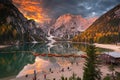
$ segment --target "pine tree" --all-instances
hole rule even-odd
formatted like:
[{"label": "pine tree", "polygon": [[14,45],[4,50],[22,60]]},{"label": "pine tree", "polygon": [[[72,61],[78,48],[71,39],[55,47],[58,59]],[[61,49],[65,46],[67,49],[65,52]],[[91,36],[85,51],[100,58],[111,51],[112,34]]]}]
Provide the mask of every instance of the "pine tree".
[{"label": "pine tree", "polygon": [[95,47],[93,45],[89,45],[86,52],[87,52],[87,56],[85,64],[84,71],[83,80],[101,80],[101,73],[99,68],[98,67],[98,62],[97,57],[95,53],[96,51],[95,52]]}]

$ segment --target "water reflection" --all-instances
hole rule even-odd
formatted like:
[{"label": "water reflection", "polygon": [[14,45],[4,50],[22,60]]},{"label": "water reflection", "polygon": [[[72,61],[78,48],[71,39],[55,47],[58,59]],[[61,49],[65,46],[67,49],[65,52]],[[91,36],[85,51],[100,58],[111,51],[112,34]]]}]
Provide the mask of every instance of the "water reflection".
[{"label": "water reflection", "polygon": [[21,53],[14,53],[4,54],[0,54],[0,74],[1,72],[0,78],[6,77],[18,74],[20,70],[21,71],[23,68],[23,67],[29,63],[29,64],[33,64],[34,62],[35,57],[28,53],[23,53],[25,52]]},{"label": "water reflection", "polygon": [[38,57],[36,57],[34,64],[28,64],[24,66],[24,67],[17,76],[18,77],[25,76],[23,75],[29,74],[33,74],[34,70],[36,70],[38,72],[42,71],[42,70],[50,65],[50,62],[46,60],[41,59]]},{"label": "water reflection", "polygon": [[80,62],[81,58],[72,58],[74,57],[68,58],[63,58],[65,57],[62,58],[58,57],[60,58],[54,57],[36,57],[34,64],[27,64],[20,72],[17,76],[18,77],[25,76],[27,74],[28,75],[29,74],[33,74],[35,69],[36,71],[41,73],[45,72],[48,73],[50,68],[53,69],[62,69],[60,68],[71,66],[73,63]]},{"label": "water reflection", "polygon": [[[39,43],[35,44],[31,43],[26,44],[17,46],[13,46],[8,48],[2,49],[1,48],[0,53],[15,53],[22,52],[20,53],[24,52],[31,53],[31,52],[35,52],[40,54],[43,53],[47,53],[45,54],[49,53],[64,54],[68,53],[66,54],[77,53],[79,51],[84,51],[85,53],[87,46],[84,44],[73,43],[65,42],[57,42],[59,43],[55,42],[57,43],[51,44],[54,46],[49,47],[47,43]],[[110,51],[106,49],[97,48],[96,47],[97,51],[103,52],[101,51],[107,51],[105,50]]]},{"label": "water reflection", "polygon": [[[33,68],[37,69],[39,67],[45,67],[50,66],[51,63],[55,63],[53,64],[57,66],[57,67],[62,66],[64,65],[60,62],[66,62],[65,64],[69,62],[67,61],[71,61],[71,62],[75,60],[73,58],[72,61],[70,59],[68,60],[63,61],[59,61],[59,58],[55,58],[43,57],[39,59],[36,59],[38,62],[37,64],[35,63],[37,66],[35,67],[33,67],[35,60],[35,55],[34,57],[32,53],[45,54],[51,53],[52,54],[81,54],[85,52],[87,46],[83,44],[74,43],[62,42],[58,42],[57,44],[57,42],[53,44],[55,46],[50,47],[46,44],[48,43],[37,43],[39,44],[28,43],[23,45],[8,47],[10,48],[0,49],[0,73],[3,73],[0,76],[0,78],[7,77],[11,76],[16,75],[23,69],[27,69],[24,67],[31,64],[31,67],[29,68]],[[98,52],[109,51],[109,50],[98,48],[96,48]],[[46,65],[44,66],[40,66],[44,63],[46,63]],[[28,71],[31,72],[33,71]]]}]

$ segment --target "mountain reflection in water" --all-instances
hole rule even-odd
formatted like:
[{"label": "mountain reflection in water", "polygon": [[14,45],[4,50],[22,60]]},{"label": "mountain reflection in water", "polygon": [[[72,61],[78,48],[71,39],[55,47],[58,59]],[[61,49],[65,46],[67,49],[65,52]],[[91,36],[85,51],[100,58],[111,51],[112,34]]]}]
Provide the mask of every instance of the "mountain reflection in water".
[{"label": "mountain reflection in water", "polygon": [[20,72],[17,76],[18,77],[25,76],[27,74],[33,74],[35,69],[36,71],[41,73],[45,72],[45,73],[49,72],[50,67],[52,70],[53,68],[56,69],[54,68],[58,69],[59,68],[60,69],[64,67],[67,67],[72,65],[72,63],[80,62],[80,58],[81,60],[80,56],[79,58],[69,57],[71,58],[67,58],[61,57],[63,58],[59,57],[60,58],[56,57],[47,57],[49,58],[45,57],[36,57],[34,64],[27,64]]},{"label": "mountain reflection in water", "polygon": [[[39,43],[35,44],[29,43],[22,45],[9,47],[9,48],[0,49],[0,73],[3,73],[0,75],[0,79],[3,78],[17,75],[19,74],[21,70],[25,69],[25,66],[28,65],[33,65],[35,62],[35,58],[36,60],[35,56],[32,53],[45,54],[51,53],[52,54],[82,54],[80,53],[85,52],[87,45],[75,43],[61,42],[57,42],[59,43],[55,42],[57,43],[52,44],[56,46],[54,46],[49,49],[48,50],[49,46],[48,47],[47,43]],[[36,66],[36,69],[38,65],[39,66],[41,67],[41,66],[45,61],[46,65],[42,66],[45,67],[50,66],[51,63],[55,62],[57,58],[56,59],[47,57],[43,58],[45,59],[37,59],[39,61],[43,60],[42,63],[41,63]],[[99,52],[106,51],[106,49],[97,48],[97,49]],[[59,66],[61,65],[57,63],[59,62],[54,63]],[[50,61],[47,60],[52,60],[52,62]],[[108,49],[107,51],[109,51]]]},{"label": "mountain reflection in water", "polygon": [[35,57],[28,53],[24,53],[18,52],[20,53],[9,53],[3,54],[5,53],[0,53],[0,74],[1,72],[0,78],[11,76],[18,74],[20,70],[21,71],[23,68],[23,67],[29,63],[29,64],[33,64],[35,59]]}]

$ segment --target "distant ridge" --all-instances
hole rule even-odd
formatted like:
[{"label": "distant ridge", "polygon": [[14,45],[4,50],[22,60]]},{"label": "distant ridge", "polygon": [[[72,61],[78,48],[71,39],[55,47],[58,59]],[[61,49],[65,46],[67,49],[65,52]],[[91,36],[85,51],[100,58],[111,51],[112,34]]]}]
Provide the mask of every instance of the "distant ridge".
[{"label": "distant ridge", "polygon": [[73,41],[78,42],[90,42],[91,40],[95,42],[102,43],[115,43],[120,41],[120,36],[119,38],[120,34],[119,36],[120,32],[120,4],[118,5],[103,15],[94,22],[86,31],[81,34],[74,37],[73,40]]}]

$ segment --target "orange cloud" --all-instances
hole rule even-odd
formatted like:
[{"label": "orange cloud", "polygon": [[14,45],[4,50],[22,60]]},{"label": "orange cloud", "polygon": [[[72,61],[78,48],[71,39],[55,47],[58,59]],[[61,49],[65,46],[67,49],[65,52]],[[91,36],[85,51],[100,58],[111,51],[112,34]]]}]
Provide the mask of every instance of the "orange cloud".
[{"label": "orange cloud", "polygon": [[50,19],[45,13],[44,7],[43,9],[41,6],[42,2],[38,2],[34,0],[35,1],[31,0],[13,0],[13,2],[19,9],[24,15],[26,17],[29,19],[33,19],[38,22],[41,23],[43,23],[50,20]]}]

